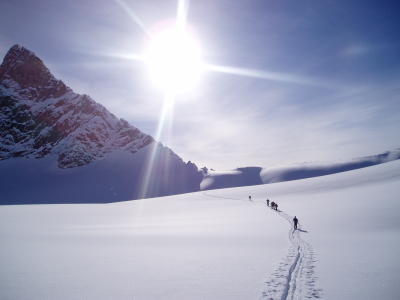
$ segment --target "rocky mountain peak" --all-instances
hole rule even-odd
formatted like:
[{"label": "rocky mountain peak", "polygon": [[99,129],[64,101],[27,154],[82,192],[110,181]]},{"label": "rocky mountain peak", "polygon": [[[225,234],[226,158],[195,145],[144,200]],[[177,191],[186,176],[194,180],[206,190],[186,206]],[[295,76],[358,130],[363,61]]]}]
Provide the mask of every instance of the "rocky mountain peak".
[{"label": "rocky mountain peak", "polygon": [[18,89],[23,96],[32,100],[39,100],[51,97],[57,97],[71,90],[61,81],[56,79],[42,61],[31,51],[20,45],[14,45],[6,54],[0,68],[0,81],[6,88]]},{"label": "rocky mountain peak", "polygon": [[9,50],[4,59],[0,71],[0,160],[15,157],[29,157],[40,158],[52,154],[58,157],[59,166],[63,168],[74,167],[87,164],[102,157],[114,151],[125,151],[133,153],[153,142],[152,138],[126,122],[117,118],[105,108],[86,95],[80,95],[75,93],[54,77],[42,61],[34,53],[19,45],[15,45]]}]

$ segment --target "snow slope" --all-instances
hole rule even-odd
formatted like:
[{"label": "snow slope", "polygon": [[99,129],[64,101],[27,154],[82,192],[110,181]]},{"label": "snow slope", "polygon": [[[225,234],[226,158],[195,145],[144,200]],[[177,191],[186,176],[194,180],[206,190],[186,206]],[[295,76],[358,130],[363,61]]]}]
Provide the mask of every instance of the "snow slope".
[{"label": "snow slope", "polygon": [[[52,156],[40,159],[18,158],[8,159],[0,162],[0,204],[47,204],[74,203],[105,203],[130,200],[139,198],[184,193],[199,190],[199,175],[194,165],[190,169],[190,162],[186,164],[175,154],[163,147],[152,149],[158,144],[153,144],[139,150],[135,155],[125,151],[115,151],[110,154],[106,154],[104,158],[83,166],[72,168],[62,169],[57,166],[57,159]],[[150,160],[153,156],[153,158],[150,169]]]},{"label": "snow slope", "polygon": [[[294,181],[247,187],[215,190],[181,195],[109,204],[38,205],[0,206],[0,295],[1,299],[197,299],[317,299],[397,299],[400,292],[399,280],[400,220],[398,216],[400,205],[398,194],[400,183],[400,160],[388,163],[338,174]],[[278,202],[280,211],[276,212],[267,207],[264,200],[268,197]],[[294,214],[300,219],[301,231],[293,231],[290,222]],[[253,201],[247,200],[251,194]]]},{"label": "snow slope", "polygon": [[327,163],[305,163],[281,167],[270,168],[252,167],[238,168],[232,171],[209,171],[201,183],[202,190],[244,186],[295,180],[320,176],[343,172],[375,165],[398,159],[400,159],[400,149],[397,149],[383,153],[359,158],[348,161],[339,161]]}]

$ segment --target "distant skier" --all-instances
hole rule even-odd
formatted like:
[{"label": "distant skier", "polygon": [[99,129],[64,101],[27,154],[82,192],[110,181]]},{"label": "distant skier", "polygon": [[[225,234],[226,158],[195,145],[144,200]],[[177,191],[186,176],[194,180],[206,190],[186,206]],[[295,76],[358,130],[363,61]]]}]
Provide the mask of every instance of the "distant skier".
[{"label": "distant skier", "polygon": [[273,200],[271,203],[271,207],[273,210],[275,206],[275,202]]},{"label": "distant skier", "polygon": [[265,201],[267,202],[267,206],[269,206],[269,204],[270,200],[268,199]]},{"label": "distant skier", "polygon": [[252,201],[251,196],[250,194],[249,197],[249,201]]},{"label": "distant skier", "polygon": [[275,203],[275,208],[276,212],[278,209],[278,205],[279,204]]},{"label": "distant skier", "polygon": [[297,217],[295,216],[293,219],[294,227],[295,231],[297,229],[298,221]]}]

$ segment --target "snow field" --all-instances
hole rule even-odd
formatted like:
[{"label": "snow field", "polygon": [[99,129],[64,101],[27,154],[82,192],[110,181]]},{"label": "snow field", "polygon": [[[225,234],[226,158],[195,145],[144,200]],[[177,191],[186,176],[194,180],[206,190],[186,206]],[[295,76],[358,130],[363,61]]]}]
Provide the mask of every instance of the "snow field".
[{"label": "snow field", "polygon": [[266,273],[272,270],[289,245],[286,236],[287,227],[284,220],[275,217],[273,212],[260,209],[260,205],[241,200],[218,199],[198,193],[178,196],[103,205],[60,205],[0,206],[1,239],[5,242],[0,251],[0,287],[2,299],[35,299],[181,299],[233,299],[256,298],[260,295]]},{"label": "snow field", "polygon": [[[357,299],[397,299],[400,293],[399,280],[400,227],[398,190],[400,185],[400,160],[371,167],[322,177],[265,185],[209,191],[167,197],[108,204],[34,205],[0,206],[0,299],[6,299],[208,299]],[[280,212],[274,212],[263,203],[267,197],[278,203]],[[294,215],[298,217],[302,231],[293,231],[290,222]],[[253,201],[247,200],[250,194]]]},{"label": "snow field", "polygon": [[[291,215],[299,218],[301,228],[308,232],[300,232],[300,236],[313,250],[309,253],[312,257],[308,262],[313,274],[300,279],[311,284],[305,285],[306,290],[314,290],[313,298],[321,297],[325,299],[398,299],[400,277],[399,273],[400,263],[398,256],[400,252],[400,220],[398,216],[400,209],[399,189],[400,185],[400,161],[394,161],[380,165],[332,175],[295,181],[235,189],[216,190],[215,193],[223,193],[228,197],[233,194],[237,197],[243,197],[251,193],[253,198],[264,200],[268,197],[279,204],[279,208]],[[294,263],[289,250],[289,255],[282,259],[281,265],[270,279],[276,281],[279,277],[289,273],[287,267]],[[283,299],[277,292],[272,294],[272,299]],[[268,281],[266,285],[267,291],[270,285]]]}]

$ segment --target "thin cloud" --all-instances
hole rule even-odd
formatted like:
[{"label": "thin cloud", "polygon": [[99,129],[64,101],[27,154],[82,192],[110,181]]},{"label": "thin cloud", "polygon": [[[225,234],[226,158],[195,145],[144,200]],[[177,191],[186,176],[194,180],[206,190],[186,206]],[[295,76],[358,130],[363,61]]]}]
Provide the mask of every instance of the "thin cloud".
[{"label": "thin cloud", "polygon": [[341,54],[348,57],[355,56],[359,56],[367,54],[372,51],[373,48],[369,46],[360,44],[358,45],[352,45],[348,46],[341,51]]}]

